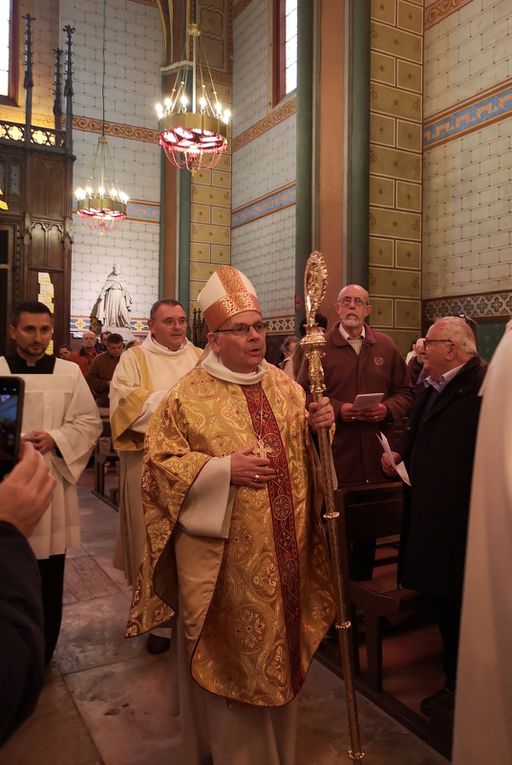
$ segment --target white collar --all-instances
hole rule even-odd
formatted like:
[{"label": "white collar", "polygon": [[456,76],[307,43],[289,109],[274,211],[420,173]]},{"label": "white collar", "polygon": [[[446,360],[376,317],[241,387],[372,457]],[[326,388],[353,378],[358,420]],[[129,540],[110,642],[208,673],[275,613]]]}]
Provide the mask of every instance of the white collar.
[{"label": "white collar", "polygon": [[160,344],[149,333],[142,343],[141,347],[148,352],[174,358],[179,356],[185,352],[190,344],[189,340],[186,337],[184,344],[178,349],[174,351]]},{"label": "white collar", "polygon": [[430,376],[426,377],[424,380],[425,387],[429,386],[433,387],[439,392],[458,374],[464,365],[462,364],[454,368],[453,368],[445,373],[437,380]]},{"label": "white collar", "polygon": [[254,372],[244,373],[235,372],[229,369],[223,364],[218,355],[210,349],[206,356],[199,364],[212,376],[225,382],[234,383],[240,385],[253,385],[261,381],[265,375],[269,372],[270,366],[264,359]]},{"label": "white collar", "polygon": [[358,338],[352,338],[349,334],[343,327],[341,321],[339,325],[339,330],[341,335],[346,341],[351,342],[357,341],[361,339],[365,339],[366,334],[365,331],[365,326],[363,322],[360,334]]}]

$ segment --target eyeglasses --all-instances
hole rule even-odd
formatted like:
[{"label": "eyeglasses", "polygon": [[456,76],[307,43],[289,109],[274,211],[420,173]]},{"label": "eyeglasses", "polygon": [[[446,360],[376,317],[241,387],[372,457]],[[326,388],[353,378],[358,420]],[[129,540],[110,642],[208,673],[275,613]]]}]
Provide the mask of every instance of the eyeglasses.
[{"label": "eyeglasses", "polygon": [[216,330],[216,333],[222,333],[220,332],[231,333],[237,336],[247,336],[252,329],[259,334],[264,334],[267,330],[268,326],[267,322],[259,321],[251,325],[247,324],[239,324],[232,328],[226,329],[220,329]]},{"label": "eyeglasses", "polygon": [[368,304],[366,300],[358,297],[352,297],[346,296],[337,302],[340,304],[347,306],[351,305],[353,303],[358,307]]},{"label": "eyeglasses", "polygon": [[449,339],[425,339],[424,342],[424,348],[427,350],[429,346],[434,344],[437,343],[449,343],[453,344],[455,342]]}]

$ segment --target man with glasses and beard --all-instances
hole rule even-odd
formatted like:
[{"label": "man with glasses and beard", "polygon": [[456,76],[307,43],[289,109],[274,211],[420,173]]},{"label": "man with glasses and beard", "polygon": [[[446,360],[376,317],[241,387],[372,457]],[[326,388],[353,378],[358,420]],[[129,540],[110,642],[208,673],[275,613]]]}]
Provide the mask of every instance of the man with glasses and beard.
[{"label": "man with glasses and beard", "polygon": [[181,730],[180,761],[192,765],[236,765],[240,762],[291,765],[295,762],[296,700],[315,652],[334,616],[331,575],[313,472],[314,458],[309,442],[309,429],[329,428],[333,421],[332,408],[326,398],[305,408],[305,393],[281,370],[265,362],[265,326],[254,287],[244,275],[228,265],[213,273],[197,299],[208,327],[209,354],[168,395],[150,423],[147,434],[143,486],[148,545],[133,603],[127,635],[137,635],[177,614],[173,663]]},{"label": "man with glasses and beard", "polygon": [[[411,386],[406,365],[394,341],[386,335],[371,328],[365,321],[371,312],[368,292],[361,285],[351,284],[340,290],[335,308],[340,320],[325,334],[326,342],[322,363],[325,377],[326,393],[334,408],[336,428],[332,448],[339,487],[359,486],[383,482],[384,478],[380,462],[382,450],[376,434],[381,430],[389,436],[392,427],[399,424],[407,413],[411,403]],[[371,579],[375,552],[375,540],[358,540],[351,552],[350,575],[353,580]],[[368,406],[354,404],[357,395],[379,393],[384,396],[379,403]],[[309,392],[308,366],[304,363],[297,381]]]},{"label": "man with glasses and beard", "polygon": [[[425,342],[427,376],[423,383],[423,389],[417,388],[404,439],[394,456],[395,464],[403,459],[411,480],[411,487],[405,487],[403,528],[401,538],[399,577],[401,584],[431,596],[435,604],[444,653],[445,686],[421,702],[421,709],[426,716],[431,716],[433,705],[453,703],[456,675],[462,591],[473,462],[481,399],[478,394],[486,371],[485,363],[478,356],[473,331],[463,319],[458,317],[445,317],[435,322],[428,331]],[[389,476],[395,473],[385,454],[382,458],[383,468]]]}]

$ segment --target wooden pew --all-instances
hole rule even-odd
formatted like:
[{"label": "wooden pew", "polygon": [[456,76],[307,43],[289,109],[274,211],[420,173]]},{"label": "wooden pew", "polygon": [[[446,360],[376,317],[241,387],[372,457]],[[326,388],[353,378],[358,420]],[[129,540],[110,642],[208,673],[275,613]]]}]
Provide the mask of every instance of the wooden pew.
[{"label": "wooden pew", "polygon": [[98,410],[102,421],[103,429],[102,434],[98,440],[94,452],[94,482],[93,493],[115,509],[118,507],[119,493],[119,488],[117,487],[110,489],[110,498],[105,493],[105,474],[107,463],[111,464],[118,461],[118,454],[113,448],[112,443],[109,416],[109,410],[101,408]]},{"label": "wooden pew", "polygon": [[420,597],[416,591],[397,587],[397,555],[386,558],[386,566],[379,570],[378,560],[371,579],[363,581],[349,580],[350,542],[364,539],[383,540],[383,538],[396,537],[400,534],[402,519],[402,485],[399,481],[386,483],[339,489],[335,493],[336,506],[339,513],[339,534],[343,552],[344,571],[347,583],[347,598],[351,608],[355,652],[354,661],[357,672],[359,668],[359,650],[356,625],[356,614],[361,612],[366,636],[367,670],[365,679],[371,690],[382,691],[382,643],[384,627],[387,621],[392,621],[405,614],[413,614],[417,609]]}]

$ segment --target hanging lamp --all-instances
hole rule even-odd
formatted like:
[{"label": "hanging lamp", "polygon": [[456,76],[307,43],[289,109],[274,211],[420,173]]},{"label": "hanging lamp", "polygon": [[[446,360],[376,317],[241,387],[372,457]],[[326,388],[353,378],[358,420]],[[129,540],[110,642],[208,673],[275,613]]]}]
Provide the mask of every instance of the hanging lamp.
[{"label": "hanging lamp", "polygon": [[108,139],[105,134],[105,84],[106,16],[106,0],[103,0],[103,7],[102,93],[102,131],[98,139],[94,160],[92,174],[89,178],[85,187],[78,187],[75,192],[77,214],[93,228],[98,230],[102,233],[111,228],[114,224],[122,221],[126,218],[128,197],[126,193],[119,188],[119,184],[115,181],[112,158],[109,150]]},{"label": "hanging lamp", "polygon": [[[171,94],[165,99],[163,104],[157,104],[156,109],[159,120],[159,142],[171,162],[180,169],[186,169],[194,173],[202,169],[208,169],[215,166],[228,147],[227,137],[231,114],[219,101],[217,92],[201,41],[201,33],[197,23],[190,23],[188,30],[188,36],[192,44],[192,69],[188,60],[178,63],[176,76]],[[190,84],[190,68],[193,81]]]}]

